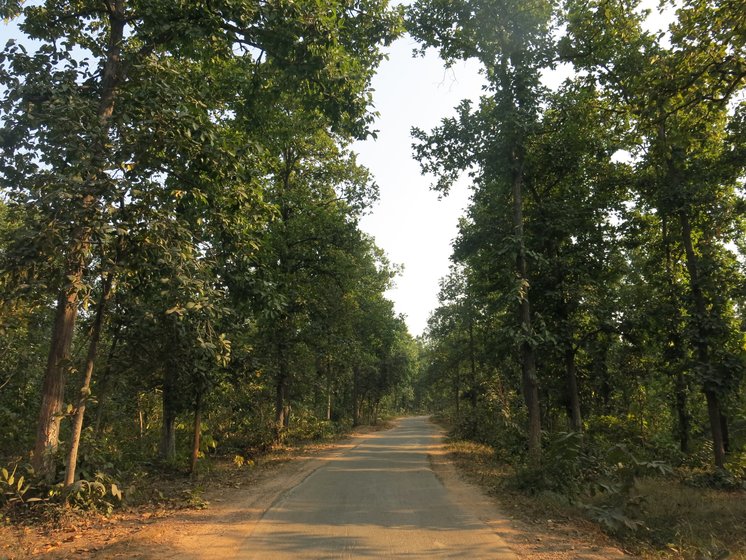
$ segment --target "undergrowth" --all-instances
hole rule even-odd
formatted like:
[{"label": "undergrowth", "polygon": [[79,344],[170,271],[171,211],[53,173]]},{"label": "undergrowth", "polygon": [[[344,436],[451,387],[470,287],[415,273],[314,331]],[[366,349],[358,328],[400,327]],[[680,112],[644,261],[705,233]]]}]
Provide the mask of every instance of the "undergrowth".
[{"label": "undergrowth", "polygon": [[[673,469],[664,462],[640,459],[623,446],[610,446],[602,451],[587,449],[579,435],[561,434],[546,443],[542,469],[530,469],[522,461],[512,464],[504,459],[502,453],[489,445],[454,439],[448,444],[451,455],[462,470],[473,480],[499,499],[504,507],[529,519],[551,516],[580,520],[589,518],[598,523],[625,548],[644,558],[679,558],[689,560],[712,560],[717,559],[746,560],[746,494],[732,474],[705,475],[690,468]],[[722,482],[713,485],[712,478]]]}]

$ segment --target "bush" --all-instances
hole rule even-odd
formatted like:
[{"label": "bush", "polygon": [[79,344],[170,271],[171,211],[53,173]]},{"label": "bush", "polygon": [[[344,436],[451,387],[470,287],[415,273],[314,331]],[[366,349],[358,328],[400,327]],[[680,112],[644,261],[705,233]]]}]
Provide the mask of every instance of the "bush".
[{"label": "bush", "polygon": [[30,466],[24,466],[19,470],[17,463],[10,471],[6,468],[0,469],[0,507],[4,508],[22,506],[41,501],[36,488],[31,481],[33,478],[33,472]]},{"label": "bush", "polygon": [[320,441],[327,441],[337,437],[351,428],[347,426],[327,420],[321,420],[312,415],[306,414],[302,414],[297,416],[291,424],[286,434],[287,440],[295,442]]},{"label": "bush", "polygon": [[573,501],[587,489],[588,482],[597,469],[596,458],[585,449],[583,435],[577,432],[565,432],[555,434],[545,435],[546,442],[541,466],[523,465],[517,469],[516,478],[516,484],[518,488],[531,493],[546,491],[557,493]]},{"label": "bush", "polygon": [[49,495],[59,498],[74,508],[86,511],[96,511],[110,514],[116,505],[122,501],[124,495],[116,482],[103,473],[99,472],[95,476],[93,480],[78,480],[68,487],[56,486]]}]

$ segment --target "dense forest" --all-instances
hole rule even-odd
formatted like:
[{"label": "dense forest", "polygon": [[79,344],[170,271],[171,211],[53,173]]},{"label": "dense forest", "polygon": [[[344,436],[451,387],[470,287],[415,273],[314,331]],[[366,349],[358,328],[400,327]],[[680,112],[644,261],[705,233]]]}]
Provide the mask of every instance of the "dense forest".
[{"label": "dense forest", "polygon": [[383,407],[402,407],[408,398],[400,389],[411,375],[416,355],[414,341],[384,295],[396,270],[357,223],[377,196],[377,185],[348,149],[351,141],[371,135],[370,80],[382,58],[381,49],[401,32],[401,14],[383,1],[350,2],[112,2],[0,3],[3,18],[17,18],[27,41],[9,41],[0,55],[2,94],[0,244],[2,267],[2,364],[0,368],[0,452],[11,497],[23,501],[24,487],[8,483],[13,471],[81,490],[80,480],[116,480],[139,463],[155,459],[197,467],[199,457],[210,451],[243,454],[284,440],[332,433],[339,427],[377,419]]},{"label": "dense forest", "polygon": [[[0,16],[18,25],[24,40],[9,40],[0,53],[0,426],[3,502],[22,503],[65,487],[82,492],[95,477],[112,495],[139,464],[178,465],[195,473],[206,453],[242,454],[293,438],[312,439],[390,414],[416,411],[440,414],[457,436],[487,443],[520,468],[528,486],[574,494],[606,476],[618,481],[626,465],[663,474],[684,466],[701,484],[740,487],[746,478],[746,13],[738,0],[686,0],[667,6],[673,22],[662,32],[646,28],[646,11],[634,0],[419,0],[404,8],[381,0],[56,1],[0,0]],[[433,131],[413,129],[413,154],[442,194],[467,174],[473,194],[453,245],[451,273],[441,282],[440,302],[423,337],[415,341],[385,295],[398,270],[358,224],[378,196],[374,177],[356,161],[351,144],[374,134],[371,81],[388,45],[407,31],[423,51],[436,48],[446,64],[478,60],[486,83],[479,102],[465,101]],[[568,78],[557,88],[546,87],[544,76],[560,69]]]},{"label": "dense forest", "polygon": [[[441,281],[440,306],[431,316],[424,346],[419,398],[454,422],[458,435],[493,445],[501,456],[521,465],[527,486],[574,494],[620,490],[624,472],[682,470],[692,483],[742,488],[746,471],[746,191],[743,184],[746,161],[746,11],[736,2],[684,1],[667,6],[673,22],[661,32],[646,29],[646,12],[635,2],[569,0],[561,6],[541,0],[465,1],[415,2],[410,12],[409,31],[426,47],[436,48],[447,63],[476,58],[488,83],[479,103],[463,102],[455,114],[430,131],[414,130],[414,151],[423,171],[435,175],[434,188],[446,193],[460,175],[467,172],[473,185],[471,202],[453,245],[451,273]],[[545,88],[543,76],[559,68],[569,76],[556,90]]]}]

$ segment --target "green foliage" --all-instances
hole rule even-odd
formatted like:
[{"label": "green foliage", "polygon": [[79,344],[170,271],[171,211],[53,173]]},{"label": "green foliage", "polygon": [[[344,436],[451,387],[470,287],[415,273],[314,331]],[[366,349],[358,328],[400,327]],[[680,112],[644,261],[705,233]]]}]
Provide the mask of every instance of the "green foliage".
[{"label": "green foliage", "polygon": [[123,493],[118,484],[102,472],[96,472],[92,480],[78,479],[69,487],[56,487],[49,491],[51,500],[59,499],[71,507],[85,511],[95,511],[110,514],[113,510],[123,499]]},{"label": "green foliage", "polygon": [[644,497],[637,491],[637,480],[642,477],[655,477],[660,480],[670,477],[673,471],[667,463],[657,460],[648,461],[638,459],[623,444],[613,444],[604,449],[603,443],[590,441],[583,434],[576,432],[551,434],[546,443],[541,466],[521,465],[516,474],[513,484],[518,488],[529,493],[551,492],[559,495],[583,508],[591,518],[613,532],[634,531],[644,527],[639,508],[643,506]]},{"label": "green foliage", "polygon": [[[452,423],[457,435],[492,444],[496,455],[519,469],[513,483],[532,494],[548,492],[585,505],[588,514],[611,531],[642,534],[645,504],[639,493],[640,477],[673,484],[672,464],[677,475],[703,486],[734,489],[741,484],[746,347],[744,343],[744,159],[737,145],[743,137],[744,35],[736,33],[740,12],[732,2],[682,2],[666,34],[647,31],[640,5],[580,0],[562,4],[423,0],[410,7],[408,26],[423,50],[435,46],[446,63],[476,58],[488,84],[479,102],[464,101],[432,131],[413,130],[415,156],[425,173],[435,176],[434,188],[445,193],[463,173],[472,179],[472,196],[453,248],[454,267],[442,283],[439,305],[430,318],[420,360],[420,399]],[[551,92],[538,79],[559,58],[571,75]],[[544,429],[541,451],[535,438],[539,422]]]},{"label": "green foliage", "polygon": [[36,495],[36,489],[33,482],[32,473],[27,469],[22,469],[18,473],[18,464],[15,464],[10,472],[7,468],[0,469],[0,508],[13,507],[17,507],[32,504],[41,501],[41,498]]},{"label": "green foliage", "polygon": [[[267,447],[269,377],[282,378],[290,364],[299,378],[281,380],[287,402],[312,409],[315,354],[330,356],[334,367],[325,377],[336,386],[335,409],[348,406],[351,358],[376,353],[348,331],[362,285],[371,285],[366,297],[381,297],[390,273],[378,249],[357,229],[357,219],[375,197],[375,184],[348,149],[351,141],[371,135],[370,82],[386,46],[401,33],[401,12],[382,0],[367,0],[361,4],[304,2],[268,4],[258,11],[252,1],[182,6],[172,2],[76,3],[74,18],[61,3],[23,5],[13,1],[0,4],[0,16],[16,20],[26,38],[9,42],[0,53],[0,190],[0,306],[3,364],[0,368],[0,419],[11,427],[0,438],[3,452],[26,453],[33,434],[26,415],[41,401],[42,372],[55,393],[43,395],[51,404],[41,421],[52,426],[36,449],[55,449],[68,424],[61,411],[78,397],[72,385],[90,342],[95,429],[84,432],[80,457],[82,504],[103,500],[95,473],[132,470],[153,453],[159,421],[167,427],[159,452],[170,461],[179,455],[187,414],[216,412],[211,450],[233,432],[239,447]],[[108,349],[108,356],[97,355],[97,340],[87,339],[91,305],[99,295],[102,277],[113,278],[114,293],[106,310],[100,347]],[[48,339],[55,298],[70,301],[68,320]],[[253,391],[220,392],[229,402],[210,397],[213,390],[228,385],[255,385]],[[380,401],[395,382],[388,372],[372,397]],[[277,340],[289,349],[287,359],[275,360]],[[151,402],[155,390],[163,398],[163,413]],[[49,347],[60,354],[47,362],[44,355]],[[45,476],[54,478],[53,465],[44,464]]]}]

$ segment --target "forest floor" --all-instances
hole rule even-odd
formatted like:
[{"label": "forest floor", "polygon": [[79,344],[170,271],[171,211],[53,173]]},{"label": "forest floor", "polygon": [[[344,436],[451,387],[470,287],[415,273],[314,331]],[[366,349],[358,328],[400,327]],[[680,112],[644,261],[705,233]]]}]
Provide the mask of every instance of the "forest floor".
[{"label": "forest floor", "polygon": [[[75,558],[79,559],[208,558],[232,558],[231,552],[248,535],[267,509],[288,489],[296,486],[323,464],[326,455],[356,446],[372,430],[368,428],[358,432],[348,439],[331,444],[309,445],[276,449],[257,459],[253,467],[239,467],[228,461],[216,465],[195,485],[183,479],[165,483],[159,492],[163,499],[146,505],[119,510],[108,517],[70,510],[62,512],[54,521],[15,523],[5,520],[0,526],[0,560]],[[593,523],[549,517],[546,512],[507,511],[507,516],[494,509],[494,502],[489,498],[477,504],[479,518],[494,520],[487,523],[504,539],[520,558],[533,558],[541,560],[595,560],[623,558],[624,554]],[[464,499],[473,500],[477,487],[462,482],[453,456],[445,445],[430,454],[432,468],[443,484],[464,494]]]},{"label": "forest floor", "polygon": [[[467,442],[449,442],[446,448],[447,456],[464,478],[477,485],[490,495],[501,510],[510,517],[513,525],[520,529],[517,535],[534,535],[537,542],[572,542],[577,540],[607,549],[614,548],[624,550],[627,555],[647,560],[660,559],[707,560],[746,560],[746,491],[729,491],[689,486],[673,478],[648,478],[637,481],[637,491],[643,498],[644,507],[638,512],[640,527],[635,531],[618,532],[612,536],[603,531],[599,525],[589,519],[582,508],[570,505],[557,494],[541,493],[531,496],[514,488],[514,474],[510,467],[493,459],[494,452],[488,446]],[[548,558],[578,558],[571,554],[567,556],[549,556]],[[532,552],[525,557],[544,558]]]}]

